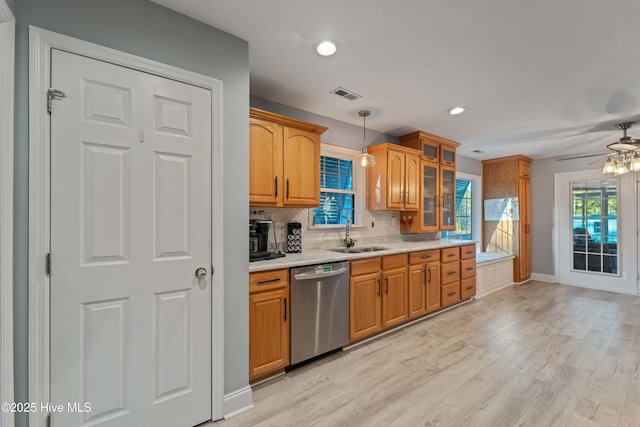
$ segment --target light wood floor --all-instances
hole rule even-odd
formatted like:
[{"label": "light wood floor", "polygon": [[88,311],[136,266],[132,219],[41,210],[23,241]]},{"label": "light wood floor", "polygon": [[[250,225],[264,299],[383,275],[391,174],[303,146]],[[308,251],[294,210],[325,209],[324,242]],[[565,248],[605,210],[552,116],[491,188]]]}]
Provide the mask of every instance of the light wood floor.
[{"label": "light wood floor", "polygon": [[333,355],[253,388],[255,408],[224,421],[208,424],[217,427],[252,426],[630,426],[640,426],[640,297],[624,295],[532,281],[526,284],[508,288],[381,338]]}]

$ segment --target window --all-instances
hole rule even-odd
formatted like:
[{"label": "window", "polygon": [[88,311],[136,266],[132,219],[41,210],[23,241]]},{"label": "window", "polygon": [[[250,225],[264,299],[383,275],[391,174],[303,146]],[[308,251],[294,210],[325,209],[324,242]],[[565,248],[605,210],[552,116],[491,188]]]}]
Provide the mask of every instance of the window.
[{"label": "window", "polygon": [[585,271],[602,273],[617,274],[618,269],[617,254],[617,231],[618,227],[617,204],[617,179],[607,179],[605,180],[576,182],[571,182],[572,196],[573,271]]},{"label": "window", "polygon": [[440,235],[444,238],[453,238],[465,240],[473,240],[473,219],[472,214],[473,210],[472,195],[473,181],[469,179],[456,179],[456,226],[455,231],[444,232]]},{"label": "window", "polygon": [[357,168],[352,159],[357,152],[353,150],[323,145],[320,164],[320,207],[310,210],[311,222],[313,227],[328,228],[346,224],[347,215],[349,215],[352,224],[357,224],[361,222],[361,206],[363,198],[359,190],[363,188]]}]

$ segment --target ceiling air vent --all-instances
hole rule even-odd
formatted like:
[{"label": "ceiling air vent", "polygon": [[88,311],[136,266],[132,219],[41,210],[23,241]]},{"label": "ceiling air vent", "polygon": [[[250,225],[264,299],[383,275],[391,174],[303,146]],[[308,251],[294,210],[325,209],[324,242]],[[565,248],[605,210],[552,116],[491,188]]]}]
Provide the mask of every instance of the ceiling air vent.
[{"label": "ceiling air vent", "polygon": [[357,94],[342,87],[339,87],[330,92],[336,95],[352,101],[353,100],[357,99],[362,97],[363,96]]}]

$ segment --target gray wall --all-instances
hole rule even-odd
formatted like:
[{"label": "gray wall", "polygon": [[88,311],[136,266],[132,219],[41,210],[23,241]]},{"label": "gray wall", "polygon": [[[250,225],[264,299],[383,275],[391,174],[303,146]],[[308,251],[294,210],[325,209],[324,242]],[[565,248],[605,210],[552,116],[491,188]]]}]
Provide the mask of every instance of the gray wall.
[{"label": "gray wall", "polygon": [[6,2],[11,10],[14,11],[15,11],[14,0],[6,0]]},{"label": "gray wall", "polygon": [[[567,172],[602,168],[603,162],[593,158],[589,158],[559,161],[558,158],[535,159],[531,166],[531,209],[532,269],[532,273],[551,275],[555,274],[553,254],[554,189],[554,173]],[[589,165],[594,159],[596,163]]]},{"label": "gray wall", "polygon": [[[248,241],[236,237],[246,235],[248,216],[248,126],[249,88],[248,44],[240,39],[145,0],[20,0],[15,3],[14,13],[17,19],[16,50],[15,154],[14,245],[14,301],[16,401],[28,402],[27,377],[28,273],[27,263],[28,191],[28,26],[32,25],[151,59],[219,79],[223,81],[223,122],[224,164],[229,166],[224,169],[224,239],[226,243],[224,268],[225,274],[225,394],[248,385]],[[26,417],[19,417],[17,426],[26,426]]]}]

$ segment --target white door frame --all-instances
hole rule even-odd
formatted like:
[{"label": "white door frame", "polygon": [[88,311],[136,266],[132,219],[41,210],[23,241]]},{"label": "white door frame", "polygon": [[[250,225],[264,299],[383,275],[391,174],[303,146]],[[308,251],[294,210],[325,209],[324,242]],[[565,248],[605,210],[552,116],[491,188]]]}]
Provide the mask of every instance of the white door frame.
[{"label": "white door frame", "polygon": [[[186,83],[210,90],[212,94],[212,262],[216,272],[212,277],[212,420],[223,418],[224,377],[223,360],[223,288],[224,282],[223,259],[222,185],[223,175],[222,146],[222,82],[216,79],[94,44],[31,26],[29,30],[29,262],[29,402],[50,402],[50,375],[49,368],[50,352],[49,319],[50,281],[45,272],[45,258],[50,249],[50,117],[45,108],[50,79],[51,49],[56,48],[80,55]],[[47,413],[37,411],[30,413],[29,424],[35,426],[44,425]]]},{"label": "white door frame", "polygon": [[[0,200],[7,201],[1,205],[0,214],[0,330],[1,337],[0,346],[0,367],[1,371],[0,402],[14,402],[13,349],[13,217],[13,160],[14,134],[13,130],[14,122],[14,62],[15,40],[15,18],[5,0],[0,0],[0,97],[1,101],[0,106]],[[14,427],[14,415],[9,412],[3,412],[0,416],[0,427]]]},{"label": "white door frame", "polygon": [[[570,182],[597,179],[609,179],[614,177],[610,175],[603,175],[599,169],[557,173],[554,177],[554,223],[553,240],[555,272],[556,281],[563,284],[613,292],[638,295],[638,273],[637,256],[634,252],[638,246],[636,234],[630,230],[635,229],[638,219],[636,211],[637,202],[633,200],[636,196],[636,178],[633,173],[614,178],[619,180],[618,213],[627,222],[618,229],[618,275],[600,275],[596,285],[591,279],[598,276],[587,277],[583,280],[577,280],[566,270],[562,269],[572,261],[566,246],[572,247],[572,243],[567,243],[566,235],[567,231],[566,226],[571,213],[570,188]],[[628,185],[629,181],[633,181],[632,188]],[[627,285],[633,282],[633,287]]]}]

